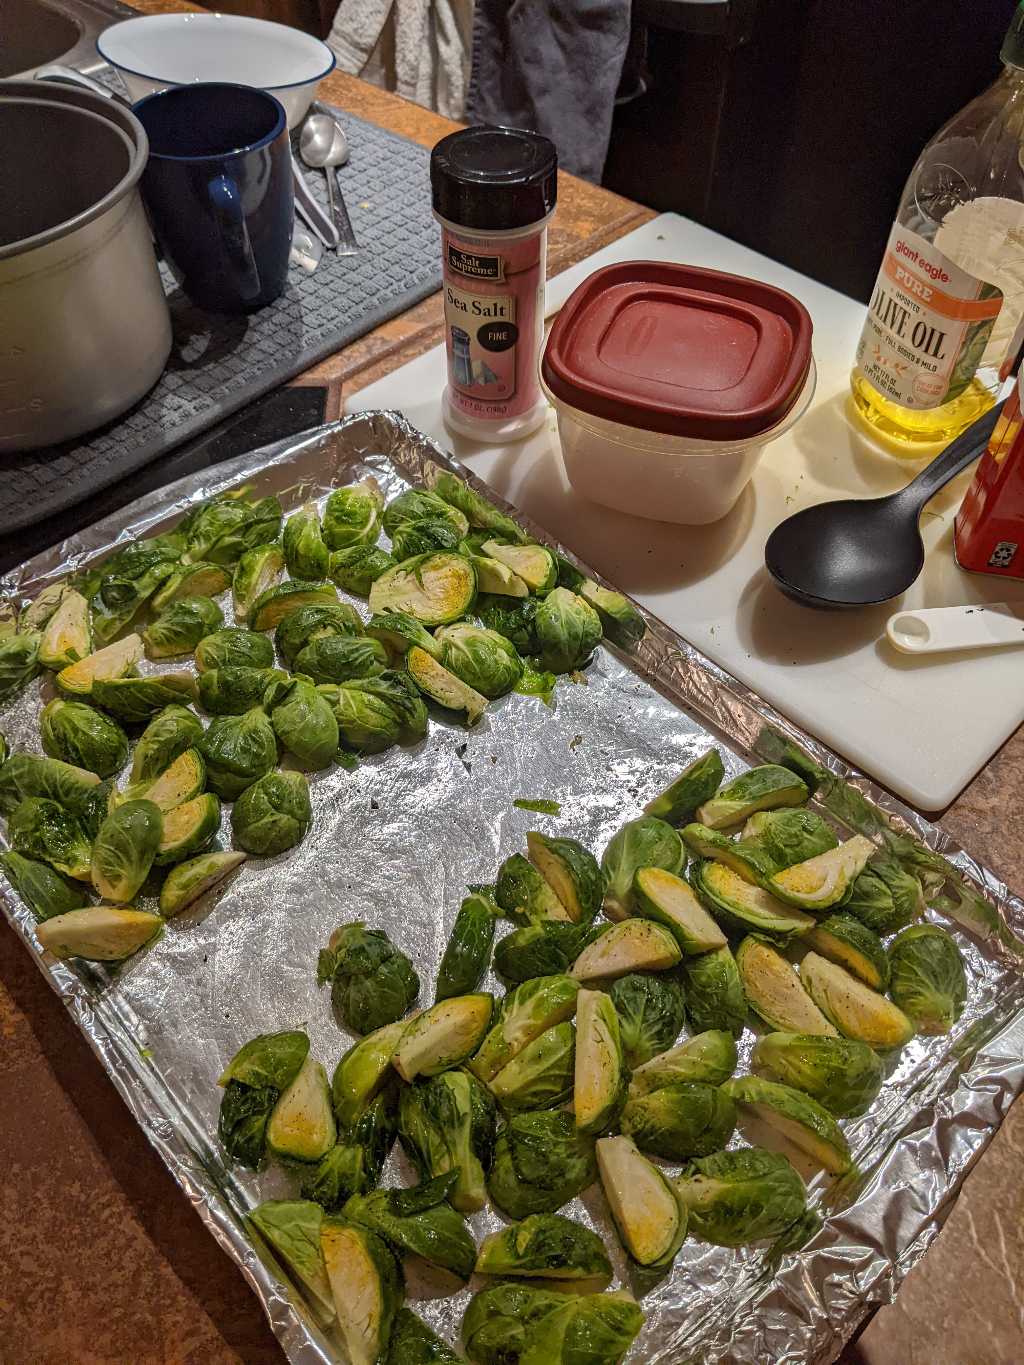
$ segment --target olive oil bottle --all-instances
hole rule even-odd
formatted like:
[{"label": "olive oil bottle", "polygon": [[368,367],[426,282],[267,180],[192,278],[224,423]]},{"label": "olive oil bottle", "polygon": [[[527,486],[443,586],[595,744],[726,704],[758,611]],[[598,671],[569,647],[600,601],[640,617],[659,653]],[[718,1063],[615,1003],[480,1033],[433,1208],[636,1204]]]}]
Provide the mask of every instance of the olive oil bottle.
[{"label": "olive oil bottle", "polygon": [[995,82],[940,130],[921,153],[905,188],[871,298],[851,377],[853,411],[864,426],[892,453],[915,460],[932,456],[994,403],[1024,307],[1024,2],[1020,2],[999,56],[1005,69]]}]

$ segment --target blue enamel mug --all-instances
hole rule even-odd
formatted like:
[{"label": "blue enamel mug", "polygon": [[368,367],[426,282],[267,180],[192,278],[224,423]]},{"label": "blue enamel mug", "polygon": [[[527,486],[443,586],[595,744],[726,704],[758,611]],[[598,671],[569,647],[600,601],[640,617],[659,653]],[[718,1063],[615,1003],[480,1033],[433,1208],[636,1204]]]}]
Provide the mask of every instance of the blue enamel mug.
[{"label": "blue enamel mug", "polygon": [[198,307],[215,312],[249,312],[273,301],[283,292],[287,276],[294,215],[292,172],[286,115],[279,101],[265,91],[228,83],[199,83],[173,87],[150,95],[132,106],[149,139],[149,159],[139,185],[155,236],[166,261],[182,290]]}]

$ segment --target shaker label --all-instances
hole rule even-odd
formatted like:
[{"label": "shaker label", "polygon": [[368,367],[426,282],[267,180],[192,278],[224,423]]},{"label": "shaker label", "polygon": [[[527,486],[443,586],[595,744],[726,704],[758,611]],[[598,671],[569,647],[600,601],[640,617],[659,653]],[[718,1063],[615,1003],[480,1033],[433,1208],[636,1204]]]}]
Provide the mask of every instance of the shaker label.
[{"label": "shaker label", "polygon": [[953,400],[968,387],[978,367],[1003,299],[1002,291],[962,269],[924,238],[897,223],[893,227],[855,356],[862,373],[883,396],[909,409],[929,409]]},{"label": "shaker label", "polygon": [[449,242],[448,247],[448,264],[451,270],[470,278],[493,280],[500,280],[504,278],[502,257],[495,255],[482,255],[458,249]]}]

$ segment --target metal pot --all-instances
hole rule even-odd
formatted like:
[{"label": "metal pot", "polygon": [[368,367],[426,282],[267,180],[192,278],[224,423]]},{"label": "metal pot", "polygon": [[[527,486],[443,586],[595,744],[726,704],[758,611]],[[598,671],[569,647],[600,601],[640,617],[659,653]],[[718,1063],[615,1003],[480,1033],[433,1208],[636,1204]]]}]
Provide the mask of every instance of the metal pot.
[{"label": "metal pot", "polygon": [[0,453],[38,448],[80,435],[118,417],[150,389],[164,369],[171,346],[170,317],[137,184],[149,156],[147,135],[130,110],[88,91],[68,86],[0,81],[0,133],[6,190],[0,198]]}]

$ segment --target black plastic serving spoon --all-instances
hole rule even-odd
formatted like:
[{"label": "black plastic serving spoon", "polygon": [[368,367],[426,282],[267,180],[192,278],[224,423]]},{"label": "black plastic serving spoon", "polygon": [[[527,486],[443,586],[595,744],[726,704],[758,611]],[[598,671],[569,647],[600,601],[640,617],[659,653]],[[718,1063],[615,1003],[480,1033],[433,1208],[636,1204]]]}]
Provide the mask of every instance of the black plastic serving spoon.
[{"label": "black plastic serving spoon", "polygon": [[898,492],[881,498],[832,501],[807,508],[786,519],[771,533],[765,547],[765,564],[782,591],[805,605],[824,608],[852,608],[881,603],[899,595],[917,579],[924,564],[924,548],[917,524],[924,504],[984,451],[1003,407],[998,403],[950,443],[911,483]]}]

